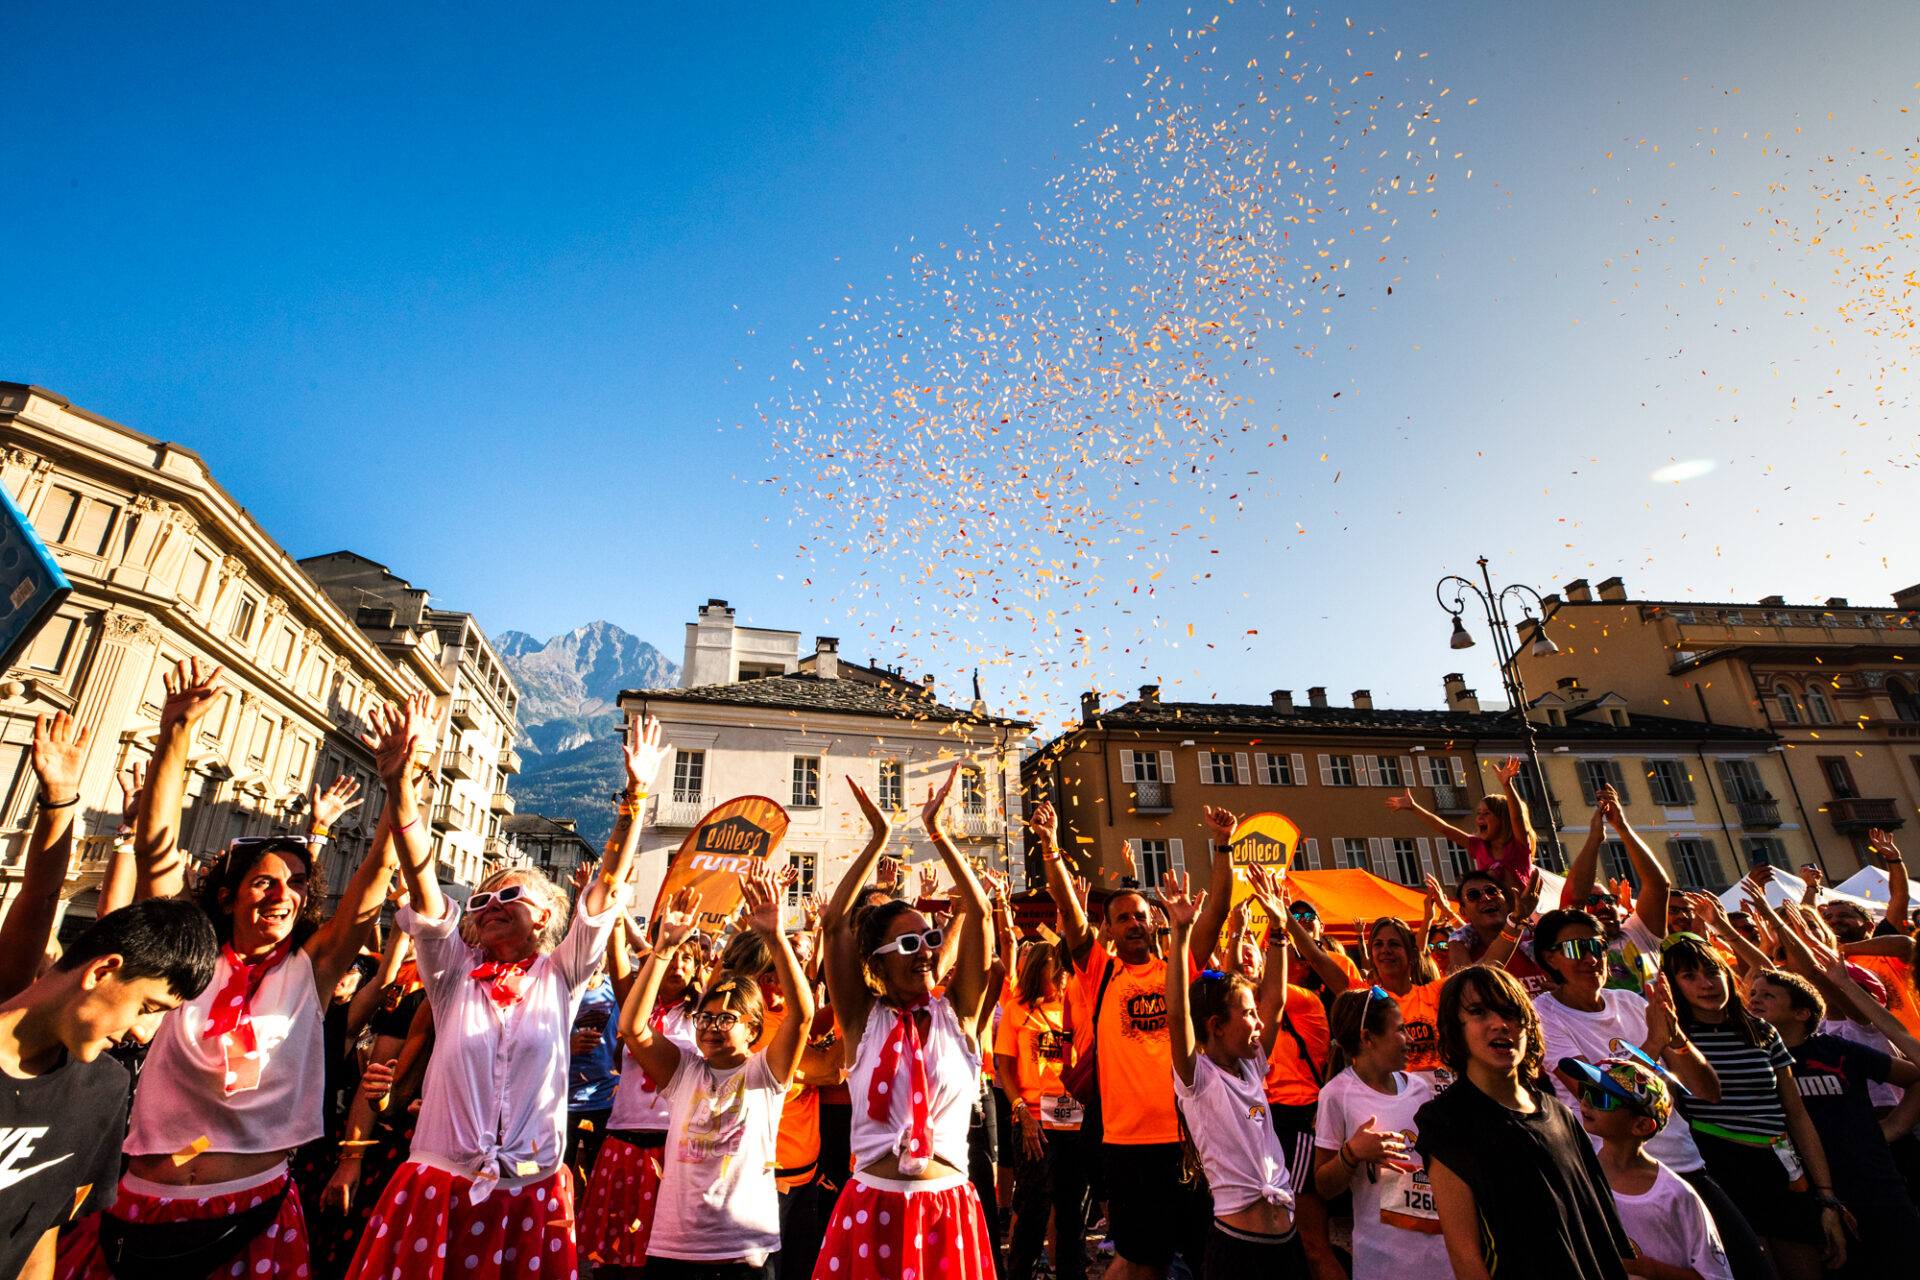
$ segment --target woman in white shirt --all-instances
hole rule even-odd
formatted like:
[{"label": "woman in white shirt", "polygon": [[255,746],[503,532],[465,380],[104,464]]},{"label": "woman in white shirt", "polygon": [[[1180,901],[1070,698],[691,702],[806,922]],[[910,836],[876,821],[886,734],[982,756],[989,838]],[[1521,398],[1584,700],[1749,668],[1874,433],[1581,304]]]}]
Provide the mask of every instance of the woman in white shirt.
[{"label": "woman in white shirt", "polygon": [[1320,1196],[1330,1199],[1347,1190],[1353,1197],[1353,1280],[1384,1280],[1396,1276],[1446,1275],[1451,1270],[1422,1157],[1414,1150],[1417,1110],[1435,1096],[1432,1085],[1422,1075],[1407,1072],[1409,1040],[1397,1001],[1381,987],[1343,993],[1334,1001],[1329,1028],[1338,1052],[1332,1065],[1348,1062],[1322,1089],[1317,1119],[1315,1184]]},{"label": "woman in white shirt", "polygon": [[[1266,1112],[1267,1054],[1278,1026],[1262,1027],[1253,985],[1242,975],[1205,971],[1189,985],[1178,966],[1168,966],[1166,999],[1175,1091],[1185,1129],[1195,1149],[1212,1194],[1214,1220],[1205,1245],[1204,1274],[1211,1276],[1255,1276],[1305,1280],[1310,1271],[1292,1217],[1294,1199],[1285,1155]],[[1172,928],[1170,954],[1184,954],[1194,921],[1208,895],[1187,896],[1185,875],[1165,874],[1160,897]]]},{"label": "woman in white shirt", "polygon": [[[369,1221],[347,1275],[362,1280],[429,1280],[480,1273],[568,1277],[576,1267],[572,1181],[564,1163],[564,1129],[573,1009],[593,974],[619,913],[640,824],[629,823],[625,839],[604,859],[600,875],[583,889],[569,925],[567,902],[558,887],[536,868],[515,868],[487,877],[462,910],[442,894],[408,766],[417,742],[431,739],[430,703],[418,695],[405,710],[385,708],[371,744],[387,791],[387,819],[401,848],[401,868],[411,899],[395,922],[415,939],[417,965],[437,1031],[409,1160],[393,1175]],[[625,754],[627,786],[619,807],[630,812],[640,804],[665,752],[657,720],[635,723]]]},{"label": "woman in white shirt", "polygon": [[667,1103],[669,1115],[664,1164],[644,1271],[653,1280],[698,1280],[720,1273],[734,1280],[772,1276],[768,1261],[780,1248],[779,1200],[774,1171],[781,1112],[813,1014],[812,990],[781,927],[780,890],[774,873],[764,865],[740,876],[749,927],[766,942],[791,1003],[761,1053],[750,1052],[766,1021],[759,984],[750,977],[722,972],[700,998],[694,1016],[697,1053],[688,1053],[652,1026],[651,1016],[666,968],[660,953],[672,953],[693,929],[699,914],[699,893],[683,888],[660,917],[660,951],[651,956],[621,1011],[621,1041]]}]

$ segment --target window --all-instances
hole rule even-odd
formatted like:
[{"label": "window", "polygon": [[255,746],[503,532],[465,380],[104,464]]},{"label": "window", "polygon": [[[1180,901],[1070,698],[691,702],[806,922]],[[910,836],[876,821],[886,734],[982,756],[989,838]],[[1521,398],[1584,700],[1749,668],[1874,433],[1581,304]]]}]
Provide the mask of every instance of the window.
[{"label": "window", "polygon": [[1202,780],[1215,785],[1231,785],[1235,783],[1234,763],[1231,753],[1202,751],[1200,755]]},{"label": "window", "polygon": [[326,687],[328,668],[326,661],[322,658],[316,657],[311,664],[308,691],[309,696],[317,699],[321,698]]},{"label": "window", "polygon": [[1171,864],[1168,841],[1144,839],[1139,842],[1138,859],[1138,869],[1141,885],[1150,887],[1159,886],[1163,876],[1171,870]]},{"label": "window", "polygon": [[1257,753],[1258,773],[1260,781],[1266,785],[1281,786],[1296,785],[1296,777],[1290,760],[1287,755],[1275,753]]},{"label": "window", "polygon": [[1727,625],[1735,626],[1744,625],[1744,616],[1742,612],[1738,611],[1727,611],[1724,616],[1724,620]]},{"label": "window", "polygon": [[50,534],[52,541],[89,555],[102,556],[107,553],[110,539],[120,508],[72,489],[55,486],[37,523],[41,532]]},{"label": "window", "polygon": [[1784,840],[1774,837],[1749,837],[1747,841],[1750,867],[1765,863],[1782,870],[1792,870]]},{"label": "window", "polygon": [[1583,801],[1589,805],[1594,805],[1600,788],[1612,785],[1623,805],[1629,801],[1622,770],[1616,761],[1608,760],[1583,760],[1577,762]]},{"label": "window", "polygon": [[188,556],[183,570],[179,588],[180,597],[188,603],[196,607],[200,605],[212,572],[212,560],[206,554],[196,551]]},{"label": "window", "polygon": [[675,757],[673,788],[673,802],[684,804],[697,804],[702,802],[704,797],[704,764],[705,752],[700,750],[678,750]]},{"label": "window", "polygon": [[1608,880],[1625,878],[1637,893],[1640,888],[1638,874],[1634,869],[1625,844],[1618,840],[1607,840],[1603,846]]},{"label": "window", "polygon": [[255,726],[248,752],[249,762],[258,763],[264,761],[270,744],[272,725],[265,715],[256,716]]},{"label": "window", "polygon": [[795,807],[819,808],[819,788],[820,758],[812,756],[794,756],[792,770],[791,805]]},{"label": "window", "polygon": [[1920,721],[1920,697],[1902,680],[1896,678],[1888,681],[1887,687],[1897,719],[1910,722]]},{"label": "window", "polygon": [[1806,691],[1806,703],[1812,719],[1816,724],[1833,724],[1833,715],[1828,702],[1818,683],[1808,683]]},{"label": "window", "polygon": [[1729,799],[1737,803],[1747,803],[1758,802],[1766,798],[1766,790],[1762,784],[1758,769],[1753,761],[1740,759],[1723,759],[1718,761],[1724,788]]},{"label": "window", "polygon": [[1668,846],[1678,884],[1683,888],[1694,891],[1716,890],[1720,888],[1718,868],[1711,841],[1697,838],[1683,838],[1668,841]]},{"label": "window", "polygon": [[798,872],[798,878],[787,890],[786,900],[789,907],[799,907],[804,896],[815,892],[815,884],[817,855],[812,853],[794,853],[790,855],[790,865]]},{"label": "window", "polygon": [[897,760],[881,761],[879,769],[877,805],[884,812],[890,813],[903,811],[905,795],[903,763]]},{"label": "window", "polygon": [[254,597],[242,594],[235,604],[229,628],[230,635],[243,643],[250,640],[258,605]]},{"label": "window", "polygon": [[1848,763],[1843,757],[1821,757],[1819,761],[1823,775],[1826,779],[1832,796],[1839,799],[1856,798],[1859,794],[1855,786]]},{"label": "window", "polygon": [[32,670],[57,674],[64,669],[78,625],[78,619],[56,616],[49,619],[34,638],[26,656],[26,665]]},{"label": "window", "polygon": [[1159,761],[1156,753],[1131,750],[1122,750],[1123,780],[1156,782],[1160,780]]},{"label": "window", "polygon": [[1423,882],[1423,873],[1421,869],[1416,841],[1412,839],[1395,838],[1392,843],[1395,865],[1398,873],[1397,877],[1401,883],[1410,886],[1420,886]]},{"label": "window", "polygon": [[1795,700],[1791,688],[1784,684],[1776,684],[1774,691],[1774,696],[1780,718],[1785,724],[1798,724],[1800,720]]},{"label": "window", "polygon": [[1360,838],[1339,838],[1336,842],[1338,849],[1339,866],[1343,868],[1368,870],[1368,853],[1367,840]]},{"label": "window", "polygon": [[289,764],[287,775],[288,781],[297,782],[304,777],[310,749],[309,743],[303,739],[296,738],[289,753]]},{"label": "window", "polygon": [[1684,765],[1678,760],[1648,760],[1647,764],[1650,787],[1654,801],[1661,805],[1677,807],[1688,806],[1695,802],[1695,794],[1692,782]]},{"label": "window", "polygon": [[1340,786],[1356,786],[1352,757],[1344,755],[1334,755],[1322,758],[1327,762],[1327,768],[1324,772],[1323,782],[1327,785]]},{"label": "window", "polygon": [[283,627],[277,639],[274,660],[275,668],[283,672],[289,671],[297,641],[296,633],[289,627]]},{"label": "window", "polygon": [[1452,878],[1456,882],[1474,868],[1468,851],[1465,846],[1446,838],[1441,838],[1439,842],[1442,855],[1452,872]]},{"label": "window", "polygon": [[961,808],[964,813],[970,816],[982,816],[985,811],[986,795],[983,776],[979,770],[971,768],[963,768],[960,775]]},{"label": "window", "polygon": [[223,694],[219,703],[201,723],[201,736],[219,739],[225,735],[235,702],[233,692]]}]

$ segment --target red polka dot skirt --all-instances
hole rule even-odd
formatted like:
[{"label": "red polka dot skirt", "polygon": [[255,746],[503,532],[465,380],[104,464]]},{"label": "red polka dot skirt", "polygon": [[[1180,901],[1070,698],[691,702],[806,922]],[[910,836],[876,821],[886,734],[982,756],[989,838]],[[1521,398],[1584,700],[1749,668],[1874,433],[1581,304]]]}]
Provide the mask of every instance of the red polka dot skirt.
[{"label": "red polka dot skirt", "polygon": [[813,1280],[994,1280],[991,1240],[980,1203],[971,1182],[962,1181],[940,1190],[903,1191],[874,1186],[856,1175],[838,1196],[813,1275]]},{"label": "red polka dot skirt", "polygon": [[563,1168],[542,1181],[517,1190],[496,1189],[476,1206],[468,1195],[471,1179],[409,1161],[394,1174],[368,1222],[347,1274],[350,1280],[462,1280],[508,1276],[553,1280],[577,1280],[570,1172]]},{"label": "red polka dot skirt", "polygon": [[[310,1275],[308,1241],[298,1194],[287,1194],[275,1219],[225,1266],[211,1275],[210,1280],[261,1280],[264,1276],[303,1280]],[[121,1184],[110,1213],[128,1222],[218,1221],[263,1203],[289,1182],[287,1173],[249,1190],[200,1198],[156,1196],[133,1191]],[[98,1243],[99,1214],[86,1218],[60,1242],[54,1273],[58,1280],[115,1280]]]},{"label": "red polka dot skirt", "polygon": [[593,1264],[626,1267],[643,1267],[652,1229],[663,1164],[663,1148],[638,1146],[610,1134],[600,1149],[582,1204],[577,1234],[579,1252]]}]

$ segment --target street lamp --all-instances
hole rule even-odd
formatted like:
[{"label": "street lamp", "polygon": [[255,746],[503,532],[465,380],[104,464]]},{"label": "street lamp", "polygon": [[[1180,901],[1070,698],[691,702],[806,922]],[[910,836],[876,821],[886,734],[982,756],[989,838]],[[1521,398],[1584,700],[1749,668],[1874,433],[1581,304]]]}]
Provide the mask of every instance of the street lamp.
[{"label": "street lamp", "polygon": [[[1519,643],[1528,641],[1531,657],[1547,657],[1559,652],[1559,647],[1545,633],[1543,619],[1527,609],[1517,628],[1506,619],[1505,602],[1510,594],[1523,608],[1529,603],[1544,616],[1544,599],[1532,587],[1518,583],[1496,590],[1491,581],[1486,557],[1477,559],[1482,575],[1481,585],[1457,575],[1444,576],[1436,585],[1436,601],[1453,617],[1449,647],[1457,650],[1472,647],[1475,641],[1462,622],[1469,594],[1480,602],[1487,619],[1511,713],[1517,715],[1528,758],[1542,792],[1540,799],[1546,810],[1547,836],[1556,870],[1567,866],[1557,834],[1558,819],[1539,754],[1535,728],[1528,714],[1527,694],[1516,663]],[[1454,593],[1451,604],[1444,594],[1451,584]]]}]

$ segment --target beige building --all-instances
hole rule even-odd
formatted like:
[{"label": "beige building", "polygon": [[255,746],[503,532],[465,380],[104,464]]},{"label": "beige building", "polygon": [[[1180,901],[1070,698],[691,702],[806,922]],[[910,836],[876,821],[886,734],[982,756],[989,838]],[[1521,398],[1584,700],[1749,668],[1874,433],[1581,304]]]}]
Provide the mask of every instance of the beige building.
[{"label": "beige building", "polygon": [[[681,689],[624,691],[619,704],[628,717],[657,716],[672,751],[646,807],[635,910],[651,912],[668,861],[700,817],[719,803],[743,795],[762,795],[781,803],[791,820],[780,854],[800,870],[789,907],[805,892],[831,893],[867,837],[868,829],[844,779],[853,776],[894,818],[893,853],[914,863],[935,858],[917,815],[929,789],[959,759],[964,771],[948,807],[948,827],[961,851],[983,869],[1019,868],[1024,861],[1017,755],[1032,726],[992,715],[977,698],[967,710],[938,703],[929,680],[917,683],[882,668],[841,662],[836,639],[821,636],[803,661],[797,633],[735,628],[726,602],[710,600],[690,627]],[[709,674],[729,677],[717,683],[694,683]]]},{"label": "beige building", "polygon": [[1530,690],[1549,689],[1568,681],[1612,692],[1631,713],[1682,717],[1698,724],[1762,730],[1776,737],[1782,766],[1757,794],[1746,782],[1716,777],[1717,799],[1746,808],[1757,804],[1802,828],[1809,855],[1837,883],[1864,864],[1866,832],[1874,826],[1896,831],[1920,808],[1920,587],[1895,593],[1891,607],[1857,607],[1836,596],[1818,604],[1788,604],[1780,595],[1728,605],[1631,599],[1617,576],[1592,587],[1583,579],[1565,584],[1564,595],[1547,597],[1558,655],[1534,659],[1523,647],[1518,662]]},{"label": "beige building", "polygon": [[[1103,887],[1115,884],[1129,851],[1144,883],[1171,869],[1203,882],[1212,866],[1212,845],[1201,813],[1208,804],[1243,814],[1275,811],[1293,820],[1303,833],[1295,864],[1307,869],[1358,868],[1415,887],[1430,873],[1449,886],[1471,865],[1465,848],[1435,834],[1410,813],[1387,811],[1384,799],[1409,789],[1423,807],[1468,830],[1480,796],[1500,789],[1496,768],[1511,754],[1525,754],[1514,714],[1483,710],[1458,674],[1445,677],[1447,710],[1376,709],[1367,690],[1355,691],[1348,706],[1331,706],[1323,688],[1310,689],[1306,705],[1295,705],[1291,691],[1275,691],[1267,705],[1161,701],[1157,685],[1142,686],[1138,700],[1103,710],[1095,693],[1083,695],[1081,724],[1033,752],[1022,769],[1027,802],[1053,798],[1061,820],[1061,844],[1079,872]],[[1748,809],[1722,803],[1715,785],[1729,772],[1760,792],[1785,789],[1786,779],[1771,732],[1625,712],[1616,698],[1569,698],[1533,712],[1548,786],[1522,781],[1548,869],[1562,869],[1548,843],[1550,821],[1568,859],[1585,843],[1596,786],[1609,782],[1621,792],[1629,819],[1683,887],[1718,890],[1732,884],[1756,856],[1786,866],[1805,850],[1800,826],[1764,805]],[[1625,848],[1610,838],[1602,865],[1609,876],[1629,873]]]},{"label": "beige building", "polygon": [[429,815],[433,848],[441,877],[468,890],[489,873],[509,864],[509,847],[501,832],[501,822],[515,812],[505,779],[520,771],[520,757],[514,749],[520,692],[472,615],[430,607],[429,593],[399,578],[385,567],[350,551],[303,559],[299,565],[396,665],[405,665],[445,698],[445,735],[437,745],[439,778]]},{"label": "beige building", "polygon": [[63,896],[63,913],[90,918],[105,854],[122,813],[115,772],[150,757],[164,694],[162,674],[184,656],[223,667],[226,694],[203,721],[190,760],[182,844],[193,854],[209,856],[235,837],[303,829],[308,788],[346,772],[359,779],[366,802],[342,823],[322,863],[336,894],[364,856],[383,793],[360,737],[371,706],[437,685],[426,672],[389,659],[219,484],[199,455],[91,413],[42,388],[0,382],[0,482],[4,482],[73,583],[74,591],[0,683],[0,892],[15,890],[37,789],[28,754],[35,715],[65,710],[93,731],[93,744],[82,783],[76,855]]}]

